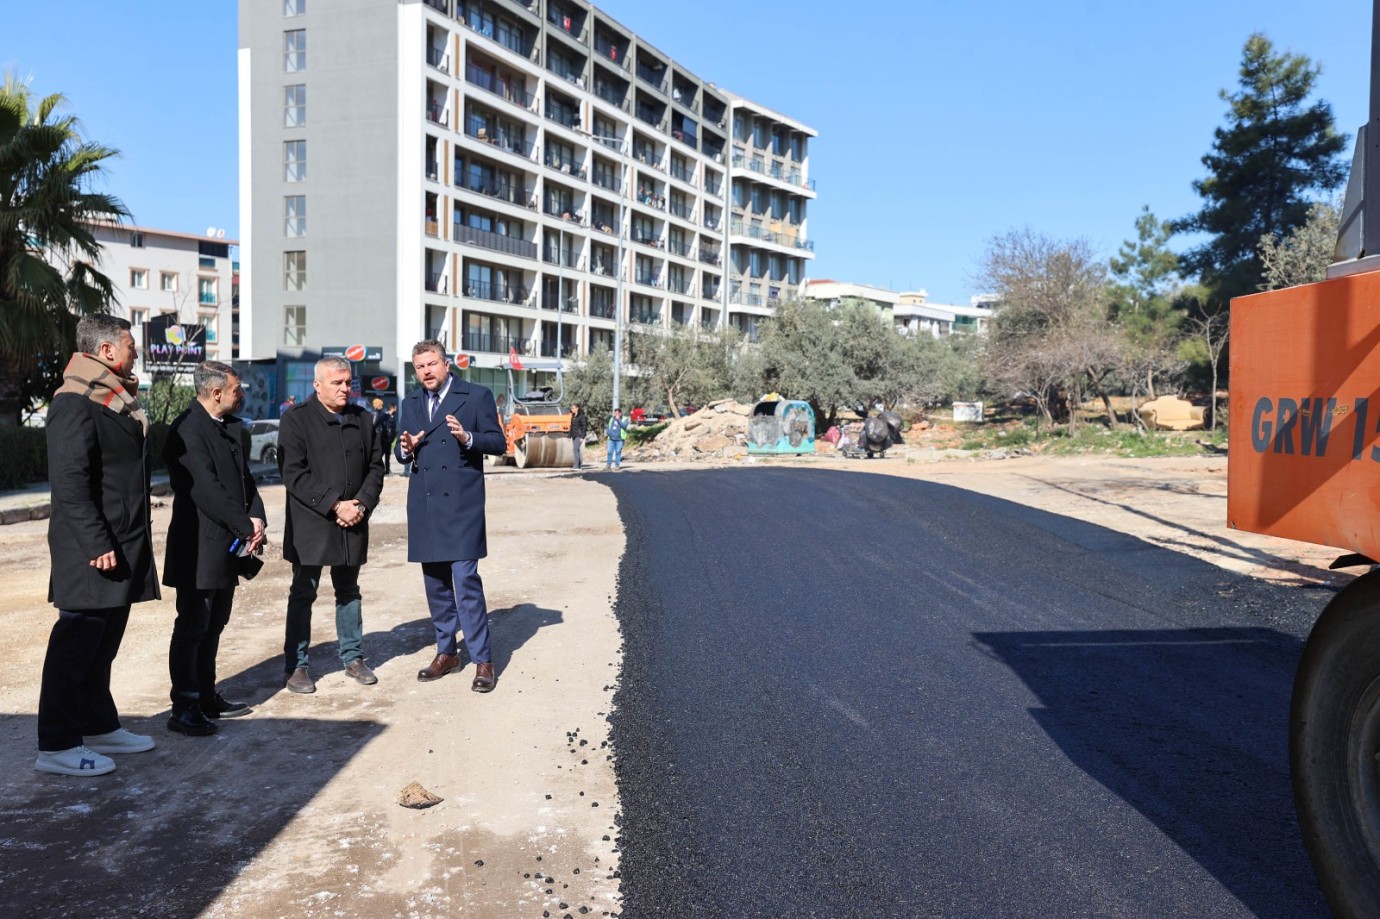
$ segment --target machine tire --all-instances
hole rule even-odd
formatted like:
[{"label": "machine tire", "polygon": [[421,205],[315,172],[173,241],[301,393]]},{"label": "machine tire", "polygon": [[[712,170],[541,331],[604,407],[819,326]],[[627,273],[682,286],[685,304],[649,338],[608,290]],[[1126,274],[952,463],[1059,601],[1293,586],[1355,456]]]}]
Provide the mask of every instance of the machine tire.
[{"label": "machine tire", "polygon": [[261,461],[270,464],[276,464],[277,460],[278,452],[276,447],[271,445],[264,448],[261,455]]},{"label": "machine tire", "polygon": [[514,443],[513,456],[514,462],[517,468],[524,469],[528,466],[527,438],[523,437]]},{"label": "machine tire", "polygon": [[1372,917],[1380,914],[1380,572],[1371,572],[1352,582],[1329,603],[1310,633],[1295,680],[1290,717],[1290,761],[1294,794],[1303,839],[1326,899],[1337,917]]}]

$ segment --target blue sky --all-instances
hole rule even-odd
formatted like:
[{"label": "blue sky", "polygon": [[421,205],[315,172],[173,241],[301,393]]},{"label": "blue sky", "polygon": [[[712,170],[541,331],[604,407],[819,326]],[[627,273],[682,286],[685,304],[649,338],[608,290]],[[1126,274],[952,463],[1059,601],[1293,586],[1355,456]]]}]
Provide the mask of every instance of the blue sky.
[{"label": "blue sky", "polygon": [[[819,131],[810,160],[820,196],[808,214],[817,256],[808,274],[900,289],[927,289],[933,302],[966,303],[980,257],[992,236],[1023,225],[1058,239],[1085,238],[1105,257],[1129,237],[1142,204],[1165,219],[1191,213],[1199,203],[1190,185],[1226,111],[1217,90],[1234,87],[1242,46],[1252,30],[1323,65],[1318,94],[1332,103],[1339,128],[1350,135],[1367,119],[1370,3],[1290,0],[1052,0],[1043,3],[880,0],[852,5],[801,0],[701,0],[693,5],[607,0],[602,8],[697,75],[805,122]],[[10,4],[0,45],[0,66],[30,79],[38,93],[63,92],[92,138],[122,150],[107,189],[122,197],[142,225],[198,233],[213,225],[238,236],[236,87],[237,13],[233,0],[66,0]]]}]

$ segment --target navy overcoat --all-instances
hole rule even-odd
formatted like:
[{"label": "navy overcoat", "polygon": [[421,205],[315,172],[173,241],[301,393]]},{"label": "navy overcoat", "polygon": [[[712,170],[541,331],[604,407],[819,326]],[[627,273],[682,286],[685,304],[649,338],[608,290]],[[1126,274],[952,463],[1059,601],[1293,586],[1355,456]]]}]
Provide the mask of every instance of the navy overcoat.
[{"label": "navy overcoat", "polygon": [[[427,390],[418,387],[404,398],[399,412],[399,439],[394,453],[403,464],[411,462],[408,497],[408,559],[412,562],[448,562],[486,557],[484,454],[501,455],[506,451],[506,439],[500,425],[493,393],[487,388],[452,375],[449,390],[432,419],[428,419]],[[463,448],[446,425],[444,416],[453,414],[473,439],[469,448]],[[403,456],[401,433],[426,433],[413,458]]]}]

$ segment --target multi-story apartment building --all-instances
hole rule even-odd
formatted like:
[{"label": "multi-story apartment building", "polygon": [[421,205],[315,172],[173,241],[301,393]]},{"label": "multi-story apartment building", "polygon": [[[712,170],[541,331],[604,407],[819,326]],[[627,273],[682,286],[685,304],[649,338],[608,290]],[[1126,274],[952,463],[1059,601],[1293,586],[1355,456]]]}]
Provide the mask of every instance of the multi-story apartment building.
[{"label": "multi-story apartment building", "polygon": [[[170,351],[179,350],[178,358],[197,355],[225,362],[236,358],[235,266],[230,251],[239,243],[224,236],[224,231],[203,236],[129,225],[95,224],[90,229],[103,250],[99,269],[111,280],[115,294],[111,312],[129,320],[141,354],[135,371],[144,385],[152,378],[151,367],[169,367]],[[178,324],[181,334],[174,337],[205,345],[197,351],[169,348],[163,330],[168,324]],[[148,328],[157,327],[156,341],[149,342]]]},{"label": "multi-story apartment building", "polygon": [[[493,384],[509,354],[571,358],[613,347],[617,321],[645,326],[733,326],[751,334],[776,301],[797,296],[812,252],[806,213],[815,192],[809,172],[810,127],[710,84],[606,13],[577,0],[240,0],[241,235],[244,243],[245,349],[248,356],[301,365],[325,348],[362,343],[380,358],[360,370],[404,373],[414,341],[434,336],[470,358],[471,378]],[[287,393],[307,389],[301,367],[284,375]]]}]

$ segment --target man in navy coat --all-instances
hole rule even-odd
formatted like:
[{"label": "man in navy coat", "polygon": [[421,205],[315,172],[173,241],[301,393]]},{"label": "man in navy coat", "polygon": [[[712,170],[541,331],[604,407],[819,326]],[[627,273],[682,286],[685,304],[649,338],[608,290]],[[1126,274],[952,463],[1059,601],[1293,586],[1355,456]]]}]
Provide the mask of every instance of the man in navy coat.
[{"label": "man in navy coat", "polygon": [[502,455],[507,447],[491,390],[453,375],[443,346],[435,339],[416,343],[412,352],[414,369],[421,387],[406,396],[401,406],[396,456],[405,466],[410,465],[408,504],[409,561],[421,563],[428,604],[436,635],[437,652],[433,661],[418,673],[418,681],[429,682],[460,669],[456,631],[461,630],[477,672],[471,688],[478,693],[493,690],[495,679],[489,642],[487,609],[477,562],[487,556],[483,454]]}]

